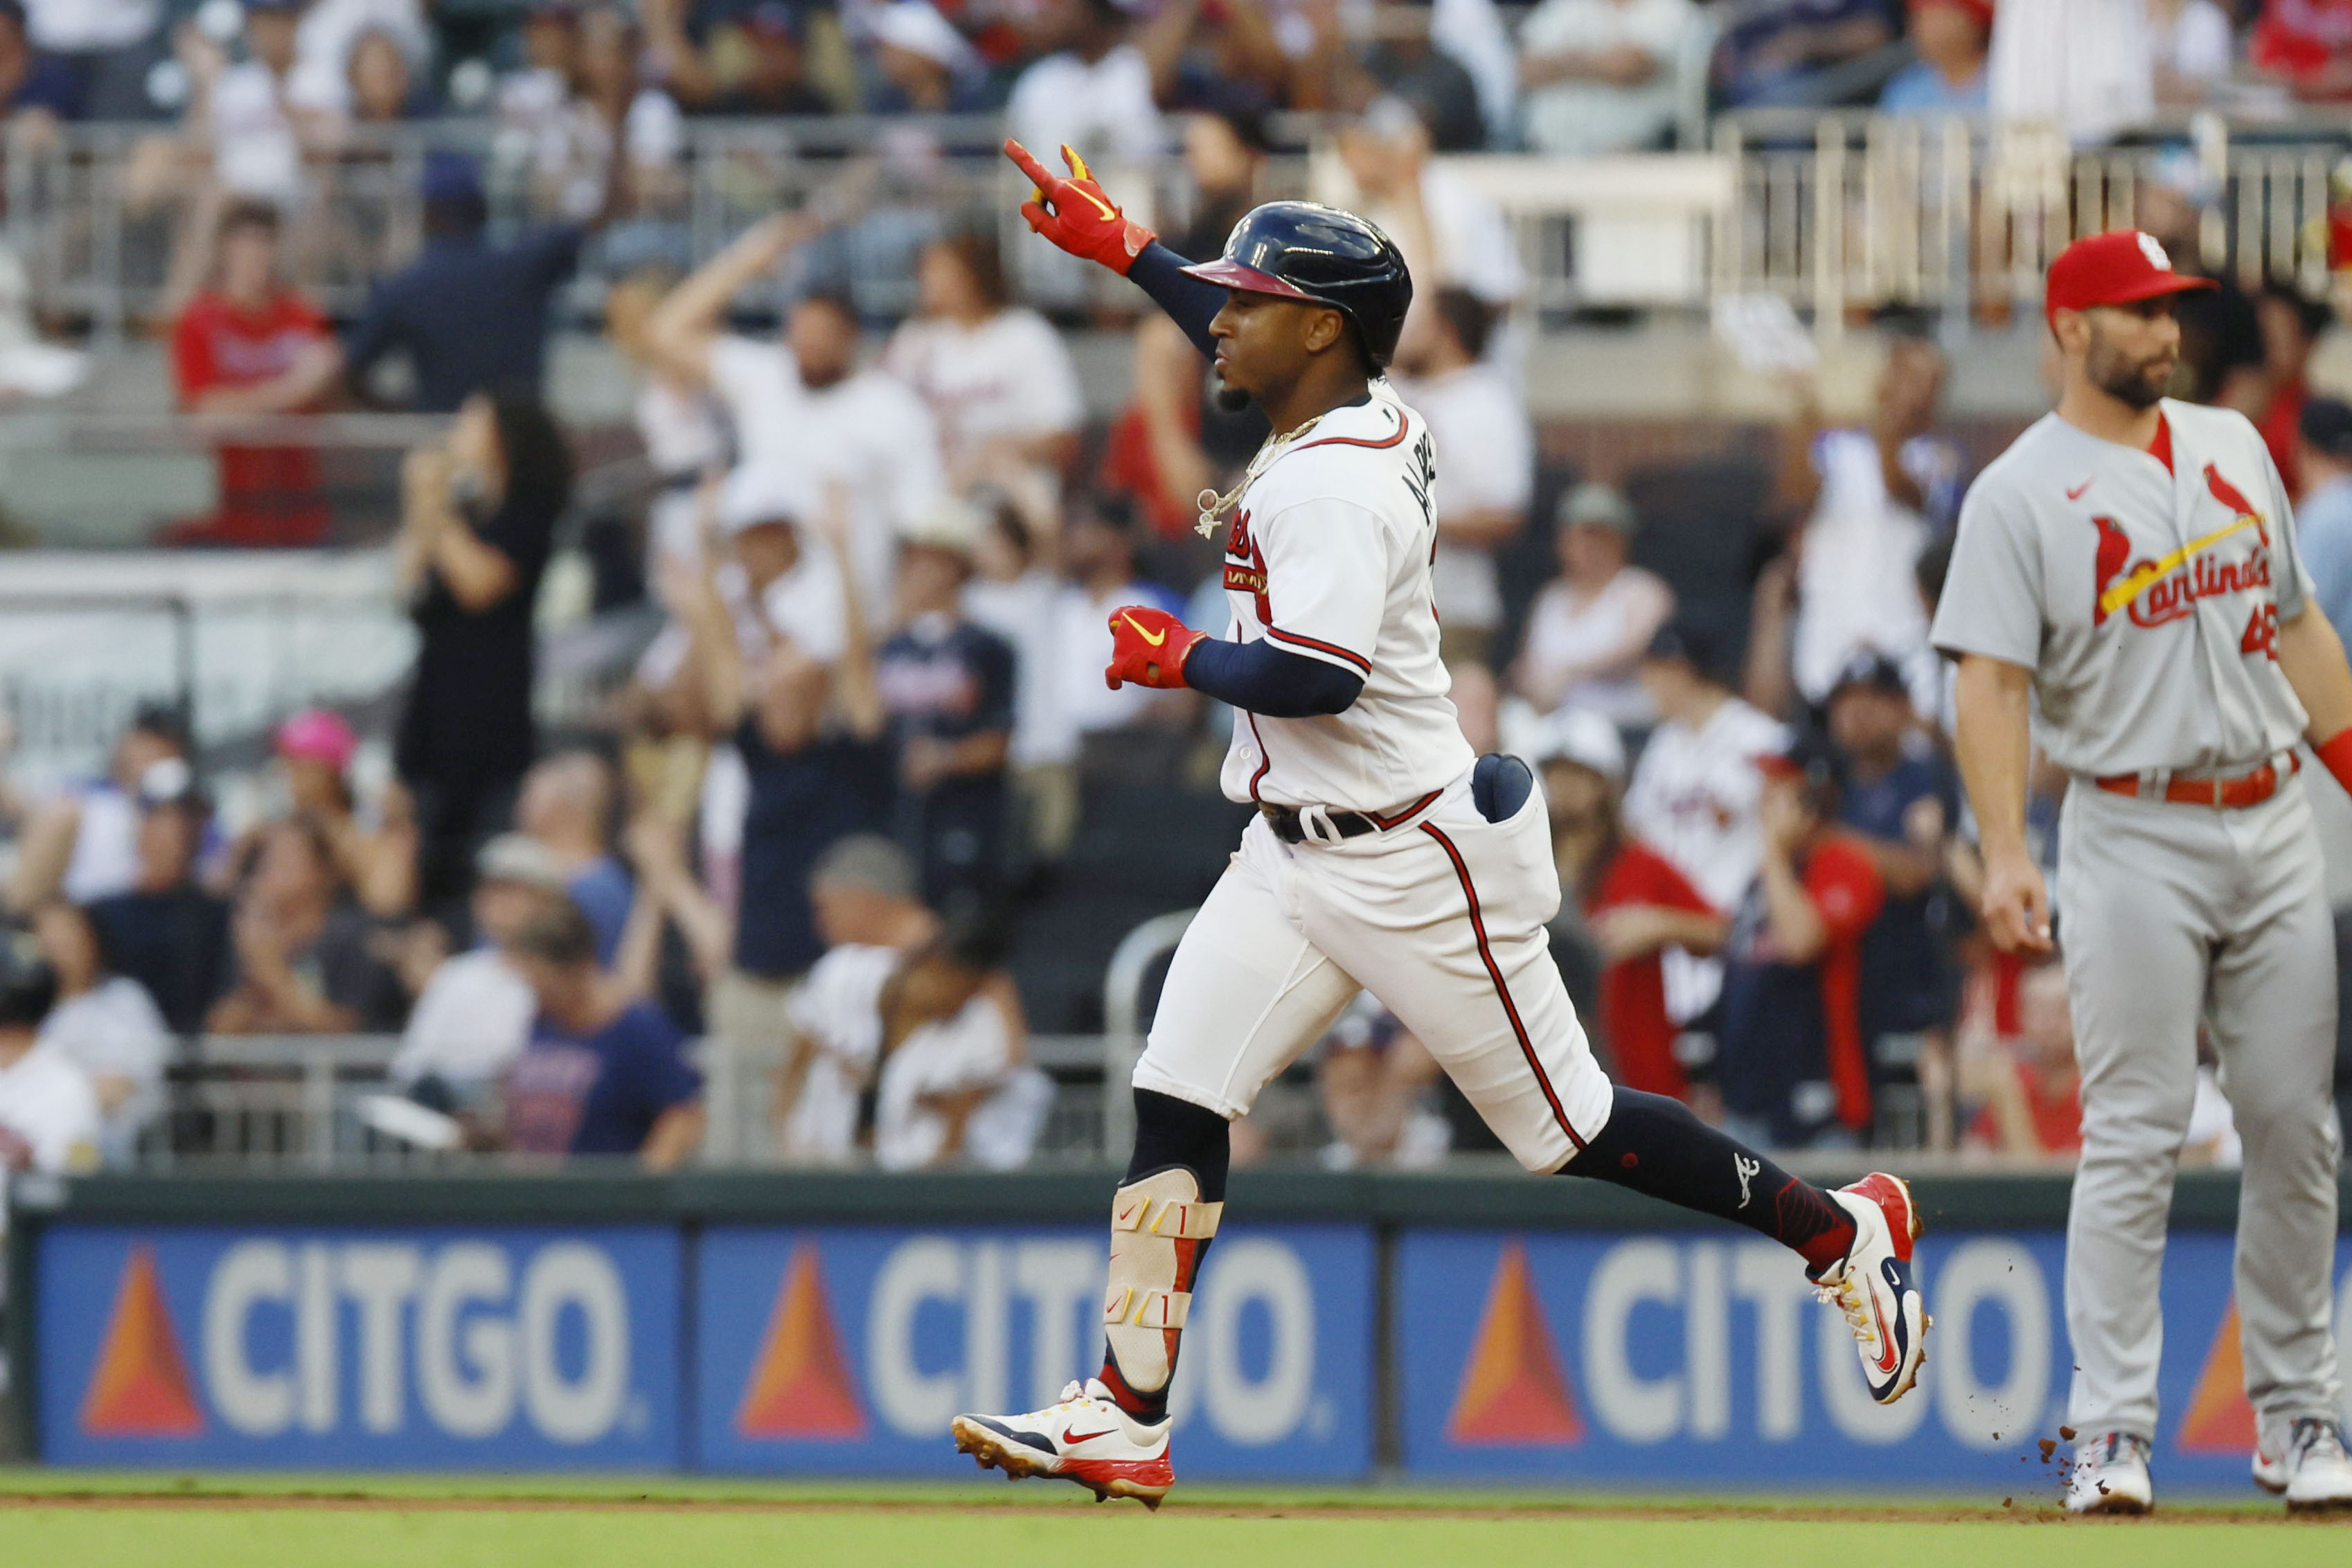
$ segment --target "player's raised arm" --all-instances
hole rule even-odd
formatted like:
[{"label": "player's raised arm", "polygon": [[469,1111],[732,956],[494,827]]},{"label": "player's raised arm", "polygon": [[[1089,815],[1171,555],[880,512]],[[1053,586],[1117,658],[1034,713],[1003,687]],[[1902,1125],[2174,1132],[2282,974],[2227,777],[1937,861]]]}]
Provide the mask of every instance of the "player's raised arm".
[{"label": "player's raised arm", "polygon": [[1061,151],[1070,174],[1055,174],[1016,141],[1007,140],[1003,151],[1034,183],[1032,197],[1020,209],[1032,229],[1067,253],[1099,263],[1138,285],[1155,301],[1206,358],[1215,352],[1207,328],[1226,298],[1224,289],[1182,273],[1186,261],[1160,244],[1153,231],[1126,217],[1102,189],[1081,157],[1066,144]]}]

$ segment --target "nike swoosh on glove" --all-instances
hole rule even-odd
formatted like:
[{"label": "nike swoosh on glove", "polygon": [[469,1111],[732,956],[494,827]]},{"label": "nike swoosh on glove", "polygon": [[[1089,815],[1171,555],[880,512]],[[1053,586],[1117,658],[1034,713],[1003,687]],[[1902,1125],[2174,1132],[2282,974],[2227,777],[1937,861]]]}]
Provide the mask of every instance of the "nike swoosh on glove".
[{"label": "nike swoosh on glove", "polygon": [[1129,605],[1113,612],[1108,623],[1113,637],[1113,656],[1106,670],[1107,686],[1115,690],[1129,683],[1160,689],[1180,689],[1187,687],[1182,666],[1193,647],[1209,637],[1207,633],[1188,627],[1173,615],[1150,606]]},{"label": "nike swoosh on glove", "polygon": [[1060,150],[1071,177],[1053,174],[1016,141],[1007,139],[1003,151],[1034,184],[1031,198],[1019,209],[1033,230],[1069,254],[1096,261],[1124,277],[1135,259],[1156,237],[1152,230],[1126,218],[1119,207],[1109,200],[1081,157],[1066,143]]}]

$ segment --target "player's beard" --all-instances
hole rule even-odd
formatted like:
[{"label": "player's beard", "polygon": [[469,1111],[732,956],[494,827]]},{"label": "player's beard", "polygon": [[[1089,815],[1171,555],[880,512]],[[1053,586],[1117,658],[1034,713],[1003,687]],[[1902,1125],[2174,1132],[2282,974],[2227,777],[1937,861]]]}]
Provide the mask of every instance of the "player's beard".
[{"label": "player's beard", "polygon": [[2156,405],[2167,393],[2179,364],[2178,349],[2169,349],[2135,360],[2125,355],[2105,338],[2095,331],[2085,363],[2085,376],[2101,390],[2135,409],[2144,410]]},{"label": "player's beard", "polygon": [[1213,400],[1219,410],[1229,415],[1237,415],[1246,412],[1252,405],[1252,395],[1246,390],[1234,385],[1219,378]]}]

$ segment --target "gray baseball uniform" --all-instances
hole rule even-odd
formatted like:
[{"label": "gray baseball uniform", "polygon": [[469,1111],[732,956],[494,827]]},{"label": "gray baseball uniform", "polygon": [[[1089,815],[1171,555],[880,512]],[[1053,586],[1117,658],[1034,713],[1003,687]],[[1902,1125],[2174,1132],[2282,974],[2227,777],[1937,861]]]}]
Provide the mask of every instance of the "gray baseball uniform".
[{"label": "gray baseball uniform", "polygon": [[[2237,413],[2166,401],[2157,449],[2138,452],[2046,416],[1979,477],[1967,496],[1932,641],[1948,655],[1983,654],[2034,671],[2038,743],[2074,778],[2063,809],[2056,902],[2082,1077],[2084,1148],[2073,1192],[2066,1270],[2067,1318],[2076,1362],[2069,1420],[2081,1432],[2155,1435],[2160,1326],[2158,1288],[2177,1153],[2188,1130],[2200,1012],[2211,1034],[2245,1149],[2235,1280],[2249,1394],[2270,1451],[2294,1417],[2336,1415],[2339,1383],[2329,1324],[2337,1154],[2329,1113],[2336,998],[2332,927],[2308,805],[2289,763],[2306,716],[2275,658],[2277,626],[2304,613],[2308,588],[2284,492],[2257,431]],[[2170,778],[2237,778],[2271,762],[2286,776],[2266,801],[2232,810],[2165,801]],[[2138,775],[2136,796],[2093,786],[2113,775]]]}]

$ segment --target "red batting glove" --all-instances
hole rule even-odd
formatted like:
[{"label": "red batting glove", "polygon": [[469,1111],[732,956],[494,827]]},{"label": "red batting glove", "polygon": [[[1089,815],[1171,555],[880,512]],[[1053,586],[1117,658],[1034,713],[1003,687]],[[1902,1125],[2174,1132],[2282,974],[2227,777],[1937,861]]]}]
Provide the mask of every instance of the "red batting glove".
[{"label": "red batting glove", "polygon": [[1189,627],[1174,616],[1150,606],[1129,605],[1114,612],[1108,622],[1113,637],[1113,656],[1106,670],[1107,685],[1115,691],[1127,682],[1159,689],[1181,689],[1187,686],[1182,668],[1191,650],[1210,635]]},{"label": "red batting glove", "polygon": [[2352,793],[2352,728],[2347,728],[2324,742],[2314,744],[2314,753],[2343,787]]},{"label": "red batting glove", "polygon": [[1050,172],[1016,141],[1007,139],[1003,151],[1034,183],[1032,197],[1019,209],[1033,229],[1069,254],[1096,261],[1124,277],[1141,250],[1156,237],[1153,231],[1125,217],[1119,207],[1108,199],[1080,156],[1066,144],[1060,150],[1072,175],[1066,178]]}]

